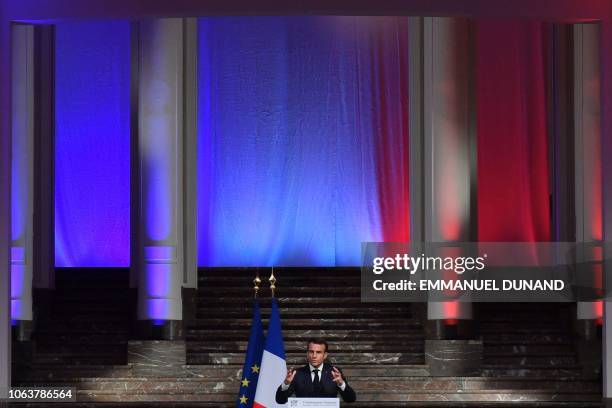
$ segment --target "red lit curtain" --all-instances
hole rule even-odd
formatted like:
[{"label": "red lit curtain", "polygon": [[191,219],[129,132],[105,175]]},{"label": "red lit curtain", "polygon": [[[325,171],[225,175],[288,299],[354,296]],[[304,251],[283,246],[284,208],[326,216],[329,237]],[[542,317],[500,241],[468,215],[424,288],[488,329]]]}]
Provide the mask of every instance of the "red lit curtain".
[{"label": "red lit curtain", "polygon": [[550,240],[548,143],[547,136],[547,127],[545,51],[545,25],[537,22],[516,22],[482,21],[476,23],[476,83],[478,148],[478,241],[520,241],[529,242]]}]

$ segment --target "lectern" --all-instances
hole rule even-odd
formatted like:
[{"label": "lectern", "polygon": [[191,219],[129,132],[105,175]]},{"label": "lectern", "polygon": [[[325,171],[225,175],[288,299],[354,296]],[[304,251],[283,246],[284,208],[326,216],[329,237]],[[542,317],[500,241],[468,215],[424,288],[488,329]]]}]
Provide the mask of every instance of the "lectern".
[{"label": "lectern", "polygon": [[289,398],[287,406],[290,408],[339,408],[340,406],[339,398]]}]

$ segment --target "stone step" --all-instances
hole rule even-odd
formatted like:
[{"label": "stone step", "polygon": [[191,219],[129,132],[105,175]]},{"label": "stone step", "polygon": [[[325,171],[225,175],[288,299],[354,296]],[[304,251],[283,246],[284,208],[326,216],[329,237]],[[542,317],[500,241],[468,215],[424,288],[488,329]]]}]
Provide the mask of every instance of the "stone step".
[{"label": "stone step", "polygon": [[124,314],[126,310],[131,310],[131,302],[128,295],[117,298],[112,297],[112,298],[95,295],[96,296],[90,296],[83,294],[73,293],[62,298],[52,301],[50,309],[57,308],[67,310],[78,310],[81,306],[85,308],[95,307],[100,308],[109,307],[109,310],[120,308]]},{"label": "stone step", "polygon": [[[377,351],[381,352],[386,351],[423,351],[424,345],[422,339],[392,339],[386,342],[370,341],[336,341],[330,344],[329,352],[332,354],[343,351],[362,352]],[[192,340],[187,343],[187,349],[191,352],[210,352],[214,351],[233,352],[246,352],[248,343],[245,341],[218,341]],[[306,343],[303,341],[290,340],[284,342],[286,352],[299,352],[306,353]]]},{"label": "stone step", "polygon": [[[433,393],[429,390],[424,391],[400,392],[359,392],[359,399],[361,403],[376,402],[384,402],[388,403],[403,402],[494,402],[542,402],[601,402],[601,395],[594,393],[587,393],[561,394],[544,390],[536,390],[526,391],[518,390],[472,391],[459,393],[455,391],[437,391]],[[117,394],[115,391],[96,390],[98,391],[77,390],[77,400],[81,402],[105,402],[148,401],[170,402],[179,401],[217,402],[235,403],[236,391],[224,393],[211,393],[204,390],[188,394],[181,393],[177,394],[166,393],[161,390],[157,393],[152,393],[148,391]]]},{"label": "stone step", "polygon": [[90,288],[82,287],[77,287],[73,288],[62,288],[56,289],[53,293],[54,296],[51,304],[55,304],[59,305],[72,303],[77,301],[86,304],[102,303],[111,304],[118,302],[128,304],[132,294],[130,290],[126,289],[113,289],[110,291],[103,288],[94,287]]},{"label": "stone step", "polygon": [[129,308],[118,305],[111,305],[96,304],[92,305],[83,305],[83,307],[77,310],[74,310],[74,305],[67,306],[52,306],[46,311],[37,315],[44,321],[53,320],[59,320],[71,317],[75,317],[79,316],[88,317],[93,320],[107,319],[114,318],[118,318],[125,320],[129,318]]},{"label": "stone step", "polygon": [[[27,378],[33,380],[61,379],[66,380],[82,378],[135,377],[146,375],[150,378],[168,377],[183,378],[213,378],[219,380],[235,378],[241,378],[242,366],[242,360],[240,364],[214,365],[198,365],[166,366],[161,371],[130,365],[109,366],[75,365],[60,366],[45,364],[34,364],[31,371],[19,377],[23,379]],[[384,377],[389,378],[400,377],[429,376],[429,368],[424,365],[407,365],[399,364],[391,366],[376,366],[369,364],[363,365],[350,365],[342,367],[344,374],[350,378],[367,377]],[[304,365],[304,358],[296,366]]]},{"label": "stone step", "polygon": [[[71,313],[78,312],[114,311],[121,312],[125,312],[124,306],[131,304],[126,300],[119,300],[117,303],[113,297],[105,296],[107,297],[97,296],[92,298],[93,302],[84,302],[78,307],[62,298],[54,298],[49,301],[47,309],[54,313],[63,312]],[[100,303],[100,301],[105,301],[105,303]]]},{"label": "stone step", "polygon": [[[361,277],[359,273],[358,274],[341,276],[335,275],[324,275],[314,274],[295,276],[287,276],[283,278],[282,287],[298,286],[305,283],[329,286],[334,285],[352,286],[359,287],[361,283]],[[211,286],[230,286],[246,288],[252,290],[253,283],[252,282],[253,278],[246,276],[198,276],[198,287]],[[263,289],[268,290],[266,282],[264,282]]]},{"label": "stone step", "polygon": [[74,355],[50,353],[37,353],[35,357],[35,362],[39,364],[71,365],[95,365],[112,364],[119,365],[127,363],[126,357],[118,355]]},{"label": "stone step", "polygon": [[513,367],[501,366],[490,364],[483,364],[481,372],[482,377],[507,377],[522,378],[545,377],[556,378],[560,380],[567,379],[584,378],[583,373],[581,368],[576,366],[564,367]]},{"label": "stone step", "polygon": [[[279,296],[284,297],[314,296],[321,297],[326,297],[349,296],[360,297],[361,291],[361,287],[349,286],[342,286],[328,287],[322,290],[321,286],[297,286],[295,287],[278,287],[276,292]],[[247,298],[252,297],[252,291],[250,288],[224,287],[202,287],[197,289],[197,295],[203,297],[219,297],[216,295],[230,296],[243,296]]]},{"label": "stone step", "polygon": [[[329,348],[330,355],[344,352],[353,354],[358,353],[375,353],[379,352],[390,353],[422,353],[424,349],[423,344],[413,344],[411,345],[396,345],[394,346],[386,345],[375,347],[362,347],[360,351],[358,346],[344,347],[346,348],[339,347]],[[186,349],[188,353],[245,353],[246,346],[221,345],[214,343],[207,343],[197,342],[197,344],[189,344]],[[299,346],[293,347],[285,347],[285,352],[290,353],[299,353],[305,355],[306,351],[304,343]]]},{"label": "stone step", "polygon": [[55,283],[56,290],[72,290],[76,288],[81,289],[81,288],[90,289],[104,289],[109,291],[120,290],[125,290],[129,289],[129,277],[98,276],[90,276],[88,277],[82,277],[78,278],[72,277],[57,277]]},{"label": "stone step", "polygon": [[564,356],[505,356],[485,357],[483,361],[484,364],[494,364],[499,366],[522,367],[541,367],[545,366],[560,367],[572,367],[577,365],[575,356],[571,355],[566,355]]},{"label": "stone step", "polygon": [[478,320],[481,325],[485,325],[498,323],[519,324],[522,322],[561,322],[565,325],[567,316],[558,311],[548,311],[538,312],[531,311],[527,312],[499,312],[488,314],[478,314]]},{"label": "stone step", "polygon": [[[360,276],[360,267],[335,267],[331,268],[325,267],[274,267],[274,273],[278,280],[286,278],[300,276]],[[271,272],[271,268],[235,267],[203,267],[198,269],[198,277],[217,277],[221,278],[230,277],[247,277],[252,281],[258,272],[262,281],[266,283]]]},{"label": "stone step", "polygon": [[106,323],[120,323],[129,324],[131,321],[129,314],[124,313],[120,314],[110,313],[104,313],[90,314],[79,311],[72,314],[64,314],[54,313],[43,320],[39,323],[38,327],[44,327],[57,324],[59,322],[63,322],[70,323],[74,322],[79,323],[85,323],[90,322],[99,324]]},{"label": "stone step", "polygon": [[570,309],[570,304],[546,302],[489,302],[489,303],[480,303],[478,310],[479,313],[495,313],[511,311],[513,312],[522,311],[530,312],[539,311],[549,311],[566,310]]},{"label": "stone step", "polygon": [[[324,337],[330,344],[337,340],[371,340],[384,342],[388,338],[404,339],[408,338],[416,340],[422,338],[422,328],[408,329],[403,328],[394,330],[386,329],[379,329],[375,330],[367,329],[341,329],[337,330],[333,329],[328,330],[320,329],[303,330],[283,329],[283,337],[285,341],[298,340],[306,341],[313,337]],[[201,328],[199,329],[191,328],[187,330],[187,339],[190,341],[196,339],[214,341],[222,339],[243,340],[249,337],[249,327],[243,327],[242,330],[232,329],[225,330],[218,328],[213,329]]]},{"label": "stone step", "polygon": [[[411,318],[412,314],[410,308],[400,307],[378,307],[357,306],[353,307],[331,307],[327,308],[323,307],[316,308],[312,307],[308,308],[296,307],[284,307],[280,308],[280,313],[283,319],[295,317],[312,316],[342,316],[387,317],[394,317]],[[252,308],[236,307],[225,307],[218,305],[217,307],[201,308],[197,308],[197,317],[215,317],[221,314],[227,318],[250,318],[253,313]],[[261,316],[270,316],[270,308],[261,308]]]},{"label": "stone step", "polygon": [[127,332],[94,334],[96,333],[66,334],[49,333],[41,332],[37,332],[34,338],[38,345],[43,344],[51,345],[56,344],[68,345],[73,344],[77,345],[86,344],[93,346],[98,345],[126,343],[129,336]]},{"label": "stone step", "polygon": [[[378,391],[391,392],[401,390],[401,392],[416,391],[445,392],[515,390],[523,390],[547,392],[568,393],[596,393],[601,392],[601,386],[598,382],[580,381],[570,382],[564,381],[495,380],[491,381],[478,378],[464,377],[435,378],[427,377],[412,377],[408,379],[382,378],[352,378],[350,382],[353,388],[362,392]],[[207,390],[211,393],[219,393],[236,392],[241,386],[241,378],[226,379],[222,381],[216,379],[182,378],[169,377],[152,379],[144,377],[127,378],[82,378],[71,381],[56,380],[43,383],[32,381],[21,381],[18,386],[29,387],[46,385],[56,387],[75,387],[81,390],[114,390],[120,393],[149,390],[153,392],[160,390],[167,392],[198,392],[202,390]]]},{"label": "stone step", "polygon": [[[316,297],[311,296],[289,297],[282,296],[277,298],[279,306],[288,308],[295,307],[313,308],[328,307],[336,307],[340,304],[346,307],[350,306],[361,307],[375,307],[373,306],[388,307],[392,304],[382,302],[362,303],[360,297],[354,296],[349,297],[345,296],[339,296],[334,298]],[[249,296],[228,296],[224,293],[223,296],[198,296],[197,301],[198,307],[218,307],[223,304],[229,307],[252,307],[252,298]],[[261,306],[268,306],[270,303],[270,298],[260,298]],[[408,308],[409,304],[400,303],[395,305],[401,305]]]},{"label": "stone step", "polygon": [[133,373],[132,366],[128,365],[118,365],[114,366],[106,365],[68,365],[58,366],[55,364],[50,365],[46,364],[34,363],[30,369],[26,372],[21,372],[17,371],[14,375],[15,379],[21,381],[52,381],[56,380],[63,381],[69,381],[81,378],[103,378],[107,379],[114,378],[122,378],[131,377]]},{"label": "stone step", "polygon": [[[283,328],[288,330],[295,329],[323,328],[328,327],[342,329],[350,328],[355,329],[364,328],[385,328],[392,329],[401,325],[403,329],[420,329],[420,325],[410,321],[406,322],[400,318],[393,319],[389,318],[384,319],[380,318],[366,318],[344,317],[336,318],[282,318],[282,324]],[[250,327],[252,319],[233,319],[229,320],[222,318],[206,318],[204,319],[196,319],[192,326],[194,328],[222,327],[226,329],[232,329]],[[262,319],[265,328],[269,319]]]},{"label": "stone step", "polygon": [[[489,402],[487,401],[469,402],[461,401],[399,401],[387,402],[370,401],[362,403],[360,402],[351,403],[350,408],[453,408],[489,408],[512,407],[516,407],[516,402],[510,401]],[[236,401],[222,402],[218,401],[212,402],[197,401],[177,402],[159,402],[151,401],[139,402],[130,401],[121,403],[122,408],[151,408],[149,407],[161,408],[236,408]],[[520,407],[525,408],[601,408],[601,402],[588,402],[584,401],[578,402],[565,401],[559,402],[535,401],[526,401],[520,403]],[[109,404],[105,402],[86,402],[86,408],[108,408]],[[74,408],[74,403],[54,403],[53,407],[62,408]],[[43,407],[42,404],[31,403],[27,407]]]},{"label": "stone step", "polygon": [[116,334],[123,333],[127,334],[129,326],[126,322],[118,322],[110,321],[106,322],[86,321],[77,321],[73,322],[59,321],[54,324],[48,323],[42,323],[36,331],[37,334],[41,332],[44,336],[53,333],[56,335],[78,333],[94,333],[115,335]]},{"label": "stone step", "polygon": [[504,344],[498,345],[492,344],[488,344],[484,349],[484,357],[511,356],[519,355],[526,356],[535,355],[539,356],[544,355],[573,355],[574,351],[570,344],[519,344]]},{"label": "stone step", "polygon": [[540,333],[490,333],[482,335],[483,343],[485,348],[491,345],[509,344],[516,345],[531,344],[554,345],[560,345],[571,344],[572,340],[570,334]]},{"label": "stone step", "polygon": [[[340,366],[355,364],[390,365],[399,364],[419,364],[423,362],[423,353],[378,353],[335,353],[328,359],[332,364],[336,364]],[[244,362],[244,353],[211,353],[187,352],[187,364],[238,364]],[[299,353],[286,353],[287,365],[302,365],[305,359],[303,351]]]},{"label": "stone step", "polygon": [[[389,402],[375,401],[359,402],[360,401],[350,404],[350,408],[453,408],[489,408],[512,407],[520,406],[522,408],[601,408],[601,402],[595,402],[581,401],[577,402],[567,401],[559,401],[555,402],[547,401],[521,401],[520,405],[515,401],[424,401],[395,401]],[[215,407],[224,408],[227,406],[216,403]],[[226,408],[232,408],[234,405],[229,404]],[[89,408],[98,408],[94,406]],[[207,405],[202,405],[203,408]]]},{"label": "stone step", "polygon": [[125,353],[127,352],[127,338],[122,342],[100,342],[92,344],[93,343],[50,343],[38,342],[36,345],[36,353],[67,354],[73,355],[96,354],[113,355]]},{"label": "stone step", "polygon": [[535,321],[528,324],[526,321],[519,324],[507,324],[502,322],[485,325],[481,325],[480,330],[481,334],[496,333],[529,333],[535,331],[539,333],[571,333],[570,327],[552,322],[539,322]]},{"label": "stone step", "polygon": [[[445,402],[441,401],[407,401],[379,402],[369,401],[364,403],[357,402],[350,405],[351,408],[466,408],[488,408],[511,407],[517,406],[514,402],[492,402],[482,401],[478,402],[452,401]],[[146,402],[129,401],[121,403],[121,407],[126,408],[228,408],[236,408],[236,401],[226,402],[208,402],[202,401],[166,402],[144,401]],[[527,408],[601,408],[601,402],[577,402],[565,401],[561,403],[540,401],[527,401],[521,403],[520,407]],[[86,408],[108,408],[109,404],[105,402],[90,402],[86,402]],[[64,404],[55,402],[54,407],[59,408],[74,408],[74,404],[68,403]],[[31,403],[27,407],[44,407],[41,404]]]},{"label": "stone step", "polygon": [[129,290],[129,280],[119,279],[115,280],[95,279],[87,280],[68,280],[56,281],[56,291],[65,292],[76,290],[94,290],[98,291],[103,290],[110,292],[122,291]]}]

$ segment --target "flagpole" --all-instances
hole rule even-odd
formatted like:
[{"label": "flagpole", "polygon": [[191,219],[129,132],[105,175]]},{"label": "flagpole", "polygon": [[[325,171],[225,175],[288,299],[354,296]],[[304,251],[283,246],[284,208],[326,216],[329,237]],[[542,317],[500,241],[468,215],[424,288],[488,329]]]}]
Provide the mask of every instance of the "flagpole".
[{"label": "flagpole", "polygon": [[270,276],[269,280],[271,292],[271,297],[274,298],[275,298],[276,281],[277,281],[274,275],[274,267],[272,267],[271,275]]},{"label": "flagpole", "polygon": [[258,295],[261,283],[259,275],[259,269],[256,270],[256,277],[252,280],[254,293],[253,304],[253,315],[251,324],[251,328],[244,361],[239,389],[236,401],[236,408],[253,408],[257,385],[259,380],[261,364],[265,339],[261,317]]},{"label": "flagpole", "polygon": [[280,315],[275,292],[277,279],[274,275],[274,267],[272,267],[271,275],[268,280],[270,285],[271,293],[271,308],[267,334],[262,356],[260,374],[258,380],[254,407],[267,408],[280,408],[285,406],[285,404],[280,405],[276,403],[275,397],[277,389],[284,380],[287,372],[287,368],[282,331]]}]

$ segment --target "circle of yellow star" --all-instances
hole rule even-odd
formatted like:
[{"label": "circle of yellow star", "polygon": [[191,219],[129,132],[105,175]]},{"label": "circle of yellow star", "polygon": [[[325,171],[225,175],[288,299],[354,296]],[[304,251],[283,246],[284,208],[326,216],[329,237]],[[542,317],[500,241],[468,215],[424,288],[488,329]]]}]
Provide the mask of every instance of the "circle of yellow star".
[{"label": "circle of yellow star", "polygon": [[259,373],[260,367],[255,364],[255,365],[251,367],[253,373]]},{"label": "circle of yellow star", "polygon": [[240,398],[240,403],[243,404],[247,404],[247,402],[248,398],[244,395],[243,394]]},{"label": "circle of yellow star", "polygon": [[243,387],[248,387],[250,382],[247,378],[244,378],[241,382]]}]

